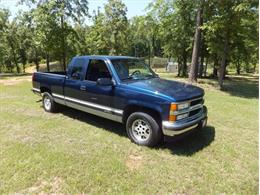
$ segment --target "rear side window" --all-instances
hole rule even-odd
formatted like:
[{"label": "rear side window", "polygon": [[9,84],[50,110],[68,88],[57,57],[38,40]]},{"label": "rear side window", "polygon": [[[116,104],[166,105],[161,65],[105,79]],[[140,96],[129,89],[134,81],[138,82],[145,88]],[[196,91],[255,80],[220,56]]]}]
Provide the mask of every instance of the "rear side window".
[{"label": "rear side window", "polygon": [[102,60],[90,60],[87,70],[87,71],[86,75],[85,80],[94,81],[96,82],[98,78],[112,78],[110,73],[107,67],[105,62]]},{"label": "rear side window", "polygon": [[76,59],[73,63],[73,65],[71,75],[72,79],[79,80],[82,74],[82,71],[85,61],[84,59]]}]

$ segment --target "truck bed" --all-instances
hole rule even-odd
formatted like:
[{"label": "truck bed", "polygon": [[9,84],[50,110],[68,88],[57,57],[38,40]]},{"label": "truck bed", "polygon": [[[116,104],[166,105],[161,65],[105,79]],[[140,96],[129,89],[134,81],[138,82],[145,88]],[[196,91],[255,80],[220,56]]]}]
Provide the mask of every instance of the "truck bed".
[{"label": "truck bed", "polygon": [[35,72],[32,79],[33,81],[33,91],[38,93],[42,92],[43,88],[44,88],[52,90],[53,93],[57,93],[62,95],[63,93],[64,81],[65,83],[67,73],[65,72]]}]

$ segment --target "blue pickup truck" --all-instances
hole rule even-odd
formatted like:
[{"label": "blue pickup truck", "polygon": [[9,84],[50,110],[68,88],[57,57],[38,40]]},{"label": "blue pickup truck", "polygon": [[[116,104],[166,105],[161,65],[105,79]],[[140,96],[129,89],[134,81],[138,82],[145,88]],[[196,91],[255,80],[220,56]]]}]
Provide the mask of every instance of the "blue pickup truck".
[{"label": "blue pickup truck", "polygon": [[162,79],[148,66],[141,60],[137,58],[121,56],[78,56],[73,58],[68,67],[67,72],[35,72],[32,77],[33,85],[32,92],[42,95],[43,108],[48,112],[55,112],[60,104],[64,105],[102,117],[125,124],[127,133],[130,139],[136,144],[148,146],[155,146],[162,140],[164,136],[178,136],[194,129],[206,126],[207,120],[207,108],[203,105],[204,101],[204,92],[202,88],[179,82]]}]

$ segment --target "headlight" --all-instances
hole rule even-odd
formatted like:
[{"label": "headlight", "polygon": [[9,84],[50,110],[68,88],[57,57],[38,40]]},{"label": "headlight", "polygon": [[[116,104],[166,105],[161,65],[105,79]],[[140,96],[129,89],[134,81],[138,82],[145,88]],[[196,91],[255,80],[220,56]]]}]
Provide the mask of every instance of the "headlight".
[{"label": "headlight", "polygon": [[178,111],[186,109],[190,106],[190,103],[188,102],[184,102],[186,103],[172,103],[170,107],[169,120],[169,121],[173,121],[174,123],[174,121],[183,119],[187,117],[188,117],[189,114],[187,113],[183,114],[179,114],[178,116]]},{"label": "headlight", "polygon": [[189,103],[180,103],[182,104],[178,104],[178,110],[182,110],[188,108],[189,107]]}]

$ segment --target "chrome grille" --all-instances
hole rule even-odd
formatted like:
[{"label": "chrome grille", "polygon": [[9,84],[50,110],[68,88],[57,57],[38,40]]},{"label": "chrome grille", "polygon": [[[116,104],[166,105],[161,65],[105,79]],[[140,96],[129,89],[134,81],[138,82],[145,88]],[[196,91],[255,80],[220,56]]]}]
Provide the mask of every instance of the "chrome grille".
[{"label": "chrome grille", "polygon": [[201,111],[201,108],[198,109],[191,111],[190,110],[189,117],[193,116],[197,114]]},{"label": "chrome grille", "polygon": [[188,102],[190,106],[189,107],[189,108],[177,111],[173,114],[177,114],[176,115],[188,113],[188,117],[183,119],[177,120],[180,121],[187,121],[194,120],[196,118],[200,117],[202,113],[203,105],[204,101],[203,97],[199,97],[201,98],[198,98],[186,101],[187,102]]},{"label": "chrome grille", "polygon": [[[192,109],[189,113],[189,117],[191,117],[197,114],[202,110],[202,106],[204,102],[202,96],[201,98],[197,98],[193,100],[190,101],[190,106],[191,108],[195,108],[195,109]],[[196,107],[197,107],[198,107],[197,110]]]},{"label": "chrome grille", "polygon": [[190,102],[190,106],[193,106],[199,104],[203,104],[203,98],[199,98],[201,99],[196,99]]}]

